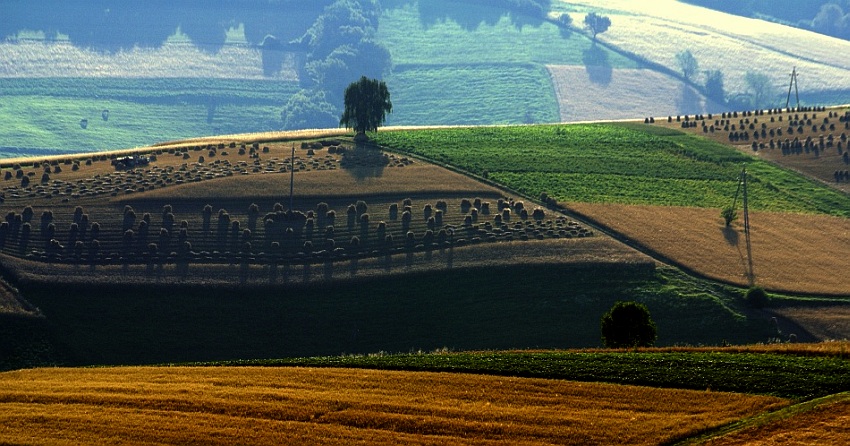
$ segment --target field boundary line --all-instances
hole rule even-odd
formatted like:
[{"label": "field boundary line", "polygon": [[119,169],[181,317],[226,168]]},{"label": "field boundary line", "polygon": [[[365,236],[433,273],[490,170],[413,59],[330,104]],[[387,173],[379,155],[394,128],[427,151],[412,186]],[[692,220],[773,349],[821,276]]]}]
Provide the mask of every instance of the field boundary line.
[{"label": "field boundary line", "polygon": [[804,414],[816,409],[845,401],[850,400],[850,392],[843,392],[836,394],[830,395],[802,402],[773,411],[740,420],[718,428],[708,430],[694,437],[668,443],[664,444],[679,446],[699,445],[711,440],[720,438],[726,435],[749,428],[757,428],[768,424],[785,420],[800,414]]}]

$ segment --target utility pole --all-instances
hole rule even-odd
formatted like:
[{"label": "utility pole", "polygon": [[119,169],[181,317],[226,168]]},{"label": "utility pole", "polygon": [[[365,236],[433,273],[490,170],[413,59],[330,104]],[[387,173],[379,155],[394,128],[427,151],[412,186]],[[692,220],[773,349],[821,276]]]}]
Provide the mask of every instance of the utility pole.
[{"label": "utility pole", "polygon": [[736,208],[738,196],[740,193],[742,195],[743,211],[744,229],[747,257],[747,268],[748,283],[750,287],[754,286],[754,279],[755,277],[752,257],[751,240],[749,219],[748,206],[747,173],[745,165],[741,172],[737,189],[733,200],[732,209]]},{"label": "utility pole", "polygon": [[747,172],[746,171],[746,167],[744,167],[741,174],[742,178],[741,181],[743,189],[743,202],[744,224],[744,229],[748,263],[748,282],[750,287],[754,287],[754,275],[751,242],[748,208]]},{"label": "utility pole", "polygon": [[291,153],[291,164],[290,169],[291,173],[290,182],[290,192],[289,209],[291,213],[294,208],[294,169],[295,165],[294,161],[295,155],[295,146],[293,143]]},{"label": "utility pole", "polygon": [[790,98],[792,86],[794,88],[796,100],[796,107],[798,110],[800,106],[799,102],[799,98],[797,78],[796,67],[794,67],[791,74],[791,78],[786,102],[786,110],[790,103]]}]

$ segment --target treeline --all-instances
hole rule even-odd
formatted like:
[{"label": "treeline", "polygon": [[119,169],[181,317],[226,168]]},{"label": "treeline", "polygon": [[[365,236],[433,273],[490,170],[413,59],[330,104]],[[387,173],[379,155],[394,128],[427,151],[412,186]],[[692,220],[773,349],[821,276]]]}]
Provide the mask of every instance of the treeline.
[{"label": "treeline", "polygon": [[504,8],[517,13],[543,17],[549,12],[551,5],[551,0],[468,0],[465,2],[498,8]]},{"label": "treeline", "polygon": [[306,54],[300,78],[302,89],[289,100],[282,113],[283,127],[288,130],[310,128],[330,128],[339,126],[339,118],[343,103],[342,95],[346,86],[362,76],[381,80],[392,68],[391,53],[383,46],[373,40],[381,12],[380,4],[375,0],[336,0],[324,9],[304,35],[290,44],[290,48],[299,50]]},{"label": "treeline", "polygon": [[809,1],[787,0],[754,0],[739,2],[731,2],[724,0],[683,0],[689,3],[733,14],[776,22],[844,39],[850,41],[850,0],[819,0]]},{"label": "treeline", "polygon": [[[300,75],[302,89],[290,98],[281,115],[284,130],[338,127],[343,103],[342,95],[347,85],[363,76],[375,79],[383,79],[392,70],[392,58],[388,48],[374,40],[382,10],[382,4],[377,0],[336,0],[325,8],[304,35],[289,44],[288,49],[299,51],[306,55]],[[439,2],[407,0],[384,0],[385,8],[396,8],[415,2],[425,22],[439,18],[450,18],[462,24],[469,22],[476,25],[487,18],[454,16],[469,14],[471,9],[486,10],[489,18],[496,20],[506,14],[542,21],[550,9],[551,0],[466,0],[458,2]],[[475,8],[465,8],[464,3]]]}]

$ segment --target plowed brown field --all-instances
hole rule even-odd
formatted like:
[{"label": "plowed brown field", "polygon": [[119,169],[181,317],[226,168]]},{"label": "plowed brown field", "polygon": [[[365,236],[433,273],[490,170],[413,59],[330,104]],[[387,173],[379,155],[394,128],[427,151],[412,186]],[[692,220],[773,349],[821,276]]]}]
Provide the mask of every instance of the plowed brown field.
[{"label": "plowed brown field", "polygon": [[479,375],[334,369],[272,368],[164,368],[52,369],[25,370],[0,374],[0,443],[53,444],[443,444],[660,444],[787,405],[785,399],[737,394]]},{"label": "plowed brown field", "polygon": [[[718,209],[602,204],[575,203],[568,205],[570,209],[637,242],[641,245],[679,264],[710,278],[742,286],[748,285],[748,266],[745,239],[740,221],[734,222],[731,228],[725,228]],[[753,265],[756,284],[771,290],[799,293],[850,295],[850,227],[850,219],[817,215],[750,212]]]}]

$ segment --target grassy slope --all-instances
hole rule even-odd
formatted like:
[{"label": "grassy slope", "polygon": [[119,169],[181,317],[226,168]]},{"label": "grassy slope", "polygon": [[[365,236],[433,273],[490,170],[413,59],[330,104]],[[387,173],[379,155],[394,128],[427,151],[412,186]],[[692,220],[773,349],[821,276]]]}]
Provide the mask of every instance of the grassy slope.
[{"label": "grassy slope", "polygon": [[607,271],[544,266],[446,270],[365,281],[338,282],[291,288],[230,288],[204,289],[165,285],[142,289],[122,287],[67,287],[60,296],[50,284],[25,286],[22,293],[50,320],[53,340],[66,355],[66,364],[132,364],[262,358],[384,351],[399,352],[439,349],[481,349],[589,347],[600,345],[599,318],[617,300],[628,298],[646,302],[659,326],[659,344],[719,344],[725,341],[744,343],[766,341],[777,333],[767,321],[746,318],[740,311],[740,294],[732,288],[708,286],[666,269],[651,277],[618,269]]},{"label": "grassy slope", "polygon": [[[559,122],[558,104],[544,64],[582,65],[583,52],[591,46],[590,39],[578,33],[564,33],[552,23],[544,22],[515,24],[507,14],[501,15],[488,8],[442,1],[429,2],[429,8],[465,8],[467,18],[455,17],[451,14],[427,24],[414,3],[384,9],[376,39],[387,46],[392,55],[395,69],[386,80],[393,95],[394,111],[388,118],[388,124],[476,124],[542,122]],[[609,64],[615,68],[634,68],[636,63],[606,49]]]},{"label": "grassy slope", "polygon": [[[771,92],[767,106],[784,105],[790,71],[795,65],[798,72],[808,74],[800,86],[802,99],[811,105],[824,95],[817,93],[832,90],[845,90],[832,96],[834,100],[847,101],[848,63],[842,56],[850,47],[850,42],[765,21],[735,16],[672,0],[662,0],[650,2],[635,2],[627,0],[553,1],[553,10],[579,9],[583,12],[603,10],[612,20],[611,28],[599,36],[600,40],[653,62],[679,71],[675,58],[677,52],[690,49],[699,62],[701,69],[719,69],[723,72],[727,94],[734,95],[748,92],[744,76],[749,70],[763,73],[771,79]],[[575,14],[573,19],[580,23],[584,14]],[[703,81],[700,75],[698,83]]]},{"label": "grassy slope", "polygon": [[659,387],[761,394],[798,399],[809,399],[850,390],[850,362],[843,358],[762,353],[684,352],[635,352],[625,353],[549,352],[480,352],[322,357],[240,362],[234,363],[245,365],[285,365],[335,367],[354,367],[399,370],[436,371],[592,381]]},{"label": "grassy slope", "polygon": [[[8,147],[61,149],[64,153],[91,151],[139,146],[165,140],[207,135],[272,130],[279,127],[280,105],[297,88],[297,84],[290,82],[245,81],[198,79],[171,80],[110,78],[93,80],[44,78],[24,80],[0,79],[5,94],[0,103],[0,145]],[[88,119],[88,127],[84,130],[80,125],[80,119]],[[109,110],[108,121],[102,119],[102,110]],[[7,150],[7,156],[15,156],[16,152]]]},{"label": "grassy slope", "polygon": [[719,208],[728,205],[737,187],[737,177],[744,162],[751,176],[750,193],[750,209],[847,215],[850,198],[792,172],[786,171],[720,144],[674,130],[627,124],[589,124],[585,125],[490,128],[467,128],[379,133],[376,140],[384,145],[458,167],[474,174],[487,174],[490,179],[527,195],[537,197],[544,191],[559,201],[690,206]]}]

